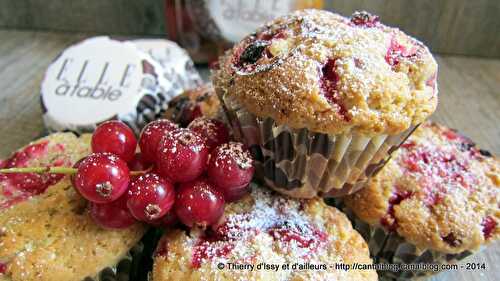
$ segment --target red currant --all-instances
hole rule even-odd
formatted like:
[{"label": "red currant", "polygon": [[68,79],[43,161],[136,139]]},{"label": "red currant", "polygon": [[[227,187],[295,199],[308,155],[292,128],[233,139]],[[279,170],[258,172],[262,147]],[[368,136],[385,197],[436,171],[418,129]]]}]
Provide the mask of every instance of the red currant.
[{"label": "red currant", "polygon": [[177,225],[179,221],[178,218],[173,209],[171,211],[167,212],[167,214],[160,218],[156,220],[150,221],[148,221],[149,224],[154,226],[157,227],[172,227]]},{"label": "red currant", "polygon": [[126,192],[130,180],[129,175],[129,170],[126,163],[114,154],[106,153],[93,153],[86,158],[79,164],[78,171],[75,177],[75,187],[83,197],[92,202],[97,203],[106,203],[111,202],[117,199]]},{"label": "red currant", "polygon": [[145,161],[144,157],[143,157],[142,153],[137,153],[133,156],[135,157],[129,162],[128,161],[128,166],[131,171],[144,171],[148,169],[152,166],[151,163]]},{"label": "red currant", "polygon": [[152,122],[147,125],[143,130],[140,137],[139,144],[143,157],[146,162],[154,163],[156,160],[156,154],[158,150],[158,146],[162,138],[170,132],[178,128],[176,124],[166,119],[160,119]]},{"label": "red currant", "polygon": [[104,228],[119,229],[126,228],[134,224],[136,221],[129,211],[126,204],[126,196],[121,196],[120,198],[113,202],[105,204],[90,203],[90,214],[95,223]]},{"label": "red currant", "polygon": [[355,11],[351,17],[351,23],[357,26],[370,27],[374,27],[378,25],[379,23],[379,18],[377,15],[373,15],[365,11]]},{"label": "red currant", "polygon": [[204,227],[214,224],[222,217],[224,210],[224,199],[222,194],[216,190],[214,186],[205,179],[198,179],[194,181],[181,184],[177,191],[177,195],[174,207],[177,216],[182,223],[189,227],[196,225]]},{"label": "red currant", "polygon": [[211,154],[208,169],[208,175],[210,179],[215,185],[224,195],[226,202],[232,202],[238,200],[246,194],[250,182],[253,176],[255,170],[252,164],[252,159],[248,150],[241,143],[231,142],[217,147]]},{"label": "red currant", "polygon": [[321,68],[320,86],[323,95],[330,105],[336,108],[341,119],[347,121],[351,120],[348,114],[348,110],[345,105],[342,101],[338,93],[338,84],[340,80],[340,76],[337,72],[336,66],[337,58],[330,58]]},{"label": "red currant", "polygon": [[491,216],[486,216],[481,223],[482,229],[484,235],[484,239],[488,239],[492,237],[495,233],[494,233],[497,226],[497,221]]},{"label": "red currant", "polygon": [[188,129],[181,128],[171,132],[161,140],[158,151],[157,166],[159,174],[175,182],[186,182],[191,181],[197,178],[206,170],[209,153],[205,139],[198,134]]},{"label": "red currant", "polygon": [[173,206],[175,198],[174,187],[167,181],[152,173],[149,173],[144,175],[140,176],[133,180],[127,194],[127,205],[130,211],[135,218],[141,221],[145,221],[146,222],[158,219],[166,214]]},{"label": "red currant", "polygon": [[[74,163],[72,167],[76,169],[78,169],[81,163],[85,158],[86,157],[82,158],[76,162]],[[70,180],[72,184],[73,188],[74,187],[76,186],[75,182],[76,174],[74,174],[70,176]]]},{"label": "red currant", "polygon": [[195,119],[189,124],[188,128],[206,138],[207,140],[207,145],[210,150],[220,145],[229,141],[229,135],[228,130],[224,123],[218,120],[214,119],[209,119],[205,117],[200,117]]},{"label": "red currant", "polygon": [[112,120],[114,121],[108,121],[103,123],[98,126],[93,134],[91,143],[92,151],[96,153],[103,152],[113,153],[127,162],[131,161],[134,156],[137,144],[137,141],[133,131],[123,122]]},{"label": "red currant", "polygon": [[386,62],[393,68],[400,64],[402,61],[415,59],[418,55],[418,51],[416,47],[412,47],[408,48],[407,46],[401,44],[397,41],[395,37],[393,37],[390,42],[390,44],[385,57]]},{"label": "red currant", "polygon": [[190,108],[185,109],[182,114],[181,125],[187,126],[187,125],[195,119],[203,115],[200,105],[195,105]]}]

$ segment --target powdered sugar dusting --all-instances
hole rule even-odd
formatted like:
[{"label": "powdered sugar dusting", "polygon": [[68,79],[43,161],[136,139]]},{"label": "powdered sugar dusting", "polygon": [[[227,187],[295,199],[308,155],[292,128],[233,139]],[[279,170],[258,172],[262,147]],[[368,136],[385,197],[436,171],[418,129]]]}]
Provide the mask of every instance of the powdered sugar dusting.
[{"label": "powdered sugar dusting", "polygon": [[204,117],[198,117],[189,124],[188,128],[197,133],[201,136],[206,138],[207,142],[207,146],[212,149],[223,143],[227,142],[229,139],[229,133],[227,128],[224,123],[220,121],[215,119],[211,119]]},{"label": "powdered sugar dusting", "polygon": [[253,161],[251,156],[248,150],[243,147],[245,146],[241,143],[233,142],[223,144],[217,149],[217,153],[216,157],[217,161],[215,164],[216,166],[225,165],[230,167],[232,163],[236,163],[237,166],[242,169],[248,169],[252,167],[252,163]]},{"label": "powdered sugar dusting", "polygon": [[176,153],[177,145],[181,145],[188,148],[196,153],[200,152],[202,149],[206,148],[206,144],[204,140],[197,134],[187,129],[177,129],[177,130],[170,132],[167,137],[172,143],[171,147],[172,149],[172,153]]},{"label": "powdered sugar dusting", "polygon": [[[428,121],[421,125],[393,156],[393,158],[377,176],[372,180],[367,189],[361,191],[346,200],[348,206],[364,219],[376,221],[378,218],[381,225],[390,231],[394,231],[421,249],[429,248],[449,253],[455,253],[478,248],[482,243],[498,239],[500,232],[498,228],[500,201],[500,163],[492,155],[477,148],[471,140],[448,128]],[[385,211],[376,206],[387,206]],[[383,202],[371,203],[379,200]]]},{"label": "powdered sugar dusting", "polygon": [[[375,127],[385,130],[402,130],[422,121],[434,110],[437,100],[432,97],[436,87],[425,84],[437,72],[437,66],[428,49],[421,43],[395,28],[388,27],[379,22],[378,17],[365,12],[358,12],[350,19],[326,11],[304,10],[277,19],[241,41],[221,64],[220,77],[215,79],[216,88],[222,88],[227,95],[236,99],[248,110],[260,117],[272,117],[280,123],[286,123],[295,128],[307,127],[315,131],[330,133],[355,129],[370,131]],[[322,69],[331,61],[335,61],[336,83],[324,83]],[[335,91],[324,90],[334,84]],[[419,106],[419,110],[412,110],[407,107]],[[247,55],[252,53],[251,60]]]},{"label": "powdered sugar dusting", "polygon": [[211,121],[211,119],[204,117],[200,117],[195,119],[189,124],[188,128],[190,128],[190,129],[194,127],[199,128],[205,131],[209,135],[214,135],[215,133],[216,128],[215,124]]},{"label": "powdered sugar dusting", "polygon": [[194,247],[192,261],[193,267],[200,267],[203,263],[210,262],[214,268],[219,262],[223,262],[230,256],[231,260],[246,261],[250,262],[255,254],[250,244],[257,239],[263,239],[270,242],[275,250],[296,259],[295,262],[306,259],[312,262],[324,248],[328,238],[322,227],[311,220],[301,209],[301,202],[277,196],[271,196],[268,191],[253,187],[252,191],[253,205],[250,211],[228,215],[224,223],[215,230],[210,230],[201,236]]}]

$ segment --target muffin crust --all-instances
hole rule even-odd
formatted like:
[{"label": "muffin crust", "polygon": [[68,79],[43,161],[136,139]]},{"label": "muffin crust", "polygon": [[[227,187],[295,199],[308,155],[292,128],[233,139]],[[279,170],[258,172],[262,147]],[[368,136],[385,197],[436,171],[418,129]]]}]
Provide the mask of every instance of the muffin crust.
[{"label": "muffin crust", "polygon": [[422,125],[405,143],[380,173],[373,178],[365,189],[347,197],[345,203],[360,219],[372,225],[383,227],[388,231],[394,231],[420,249],[430,249],[453,254],[478,249],[482,244],[496,240],[500,237],[500,229],[498,225],[500,218],[500,164],[497,158],[486,151],[478,149],[471,140],[446,127],[428,122]]},{"label": "muffin crust", "polygon": [[217,94],[226,100],[235,103],[261,118],[271,117],[280,124],[286,124],[293,128],[307,128],[311,131],[330,134],[357,132],[365,134],[397,134],[423,121],[435,110],[437,103],[437,64],[427,48],[422,43],[398,30],[381,24],[377,17],[364,12],[356,13],[349,19],[330,12],[318,10],[302,10],[274,20],[244,39],[220,59],[220,69],[215,72],[213,79]]},{"label": "muffin crust", "polygon": [[[71,185],[70,179],[66,175],[50,186],[41,193],[25,197],[0,210],[0,262],[3,266],[4,272],[0,274],[0,280],[5,281],[55,280],[82,281],[86,276],[94,277],[98,272],[106,267],[115,265],[143,235],[145,229],[140,223],[124,230],[111,230],[103,229],[93,222],[87,211],[87,201],[80,196]],[[50,135],[29,145],[47,143],[47,147],[38,155],[25,164],[29,166],[54,164],[53,159],[66,159],[64,165],[70,165],[90,153],[90,138],[87,134],[79,138],[69,132]],[[6,192],[9,183],[3,179],[0,183],[0,202],[6,202],[19,194]]]},{"label": "muffin crust", "polygon": [[[333,266],[337,263],[351,264],[355,262],[371,265],[367,246],[359,234],[354,230],[344,214],[334,208],[326,206],[320,199],[306,200],[301,201],[289,199],[273,194],[259,187],[253,186],[252,193],[240,201],[226,206],[225,221],[214,230],[202,231],[194,228],[188,233],[180,230],[170,231],[160,241],[156,254],[153,272],[153,281],[180,280],[377,280],[377,274],[371,270],[337,270],[328,267],[324,270],[307,269],[303,270],[268,270],[230,269],[228,263],[257,265],[261,263],[274,264],[307,264]],[[217,265],[222,262],[226,268],[220,270]]]}]

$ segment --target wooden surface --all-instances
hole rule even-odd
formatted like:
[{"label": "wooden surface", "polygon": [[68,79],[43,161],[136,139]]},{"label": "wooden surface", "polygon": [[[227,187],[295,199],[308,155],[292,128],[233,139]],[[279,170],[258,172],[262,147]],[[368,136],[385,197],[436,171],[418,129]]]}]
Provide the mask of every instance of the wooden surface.
[{"label": "wooden surface", "polygon": [[[396,26],[420,39],[430,46],[434,52],[453,54],[476,55],[493,57],[500,57],[500,37],[497,32],[500,28],[500,1],[496,0],[420,0],[416,1],[400,0],[324,0],[326,10],[334,10],[349,17],[354,10],[366,10],[379,15],[384,23]],[[141,35],[165,35],[164,0],[144,0],[140,1],[118,0],[79,0],[75,1],[59,0],[0,0],[0,27],[26,29],[72,31],[112,34]],[[281,5],[285,5],[291,0],[272,0]],[[222,0],[209,0],[225,2],[227,6],[232,1]],[[203,0],[188,0],[194,4]],[[166,0],[180,2],[179,0]]]},{"label": "wooden surface", "polygon": [[[39,102],[39,86],[45,70],[53,58],[68,45],[85,37],[84,35],[69,35],[49,33],[25,32],[0,30],[0,157],[6,157],[11,151],[44,134],[43,124]],[[439,70],[439,90],[440,100],[439,107],[432,119],[458,129],[470,137],[482,147],[489,150],[495,154],[500,156],[500,60],[446,56],[438,56]],[[495,281],[500,280],[500,270],[496,267],[500,261],[500,246],[498,242],[479,254],[465,261],[486,262],[487,270],[467,272],[466,271],[444,272],[430,279],[434,281],[468,281],[484,280]],[[202,69],[202,73],[207,74],[206,69]]]}]

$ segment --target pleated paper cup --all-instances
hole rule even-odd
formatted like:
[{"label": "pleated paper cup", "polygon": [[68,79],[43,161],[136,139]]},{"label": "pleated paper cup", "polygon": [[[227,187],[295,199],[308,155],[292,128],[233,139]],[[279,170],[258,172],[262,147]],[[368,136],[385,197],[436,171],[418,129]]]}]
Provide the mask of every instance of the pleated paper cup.
[{"label": "pleated paper cup", "polygon": [[379,276],[384,280],[408,280],[417,277],[433,275],[442,271],[438,269],[438,265],[454,264],[463,259],[482,250],[482,247],[475,251],[468,250],[455,254],[449,254],[430,249],[419,249],[413,244],[408,242],[402,237],[395,232],[388,231],[382,227],[374,226],[370,225],[356,217],[353,211],[345,206],[342,201],[337,199],[333,205],[342,210],[348,216],[352,223],[354,228],[360,233],[368,244],[369,250],[374,262],[378,264],[404,265],[413,264],[432,264],[433,266],[424,270],[397,270],[391,269],[378,271]]},{"label": "pleated paper cup", "polygon": [[236,139],[246,144],[250,149],[254,157],[257,170],[257,177],[278,192],[297,198],[311,198],[317,195],[327,197],[341,197],[355,192],[364,186],[367,180],[379,170],[389,160],[390,156],[413,131],[416,125],[397,135],[385,135],[369,136],[355,133],[332,135],[313,132],[306,129],[295,129],[285,125],[280,125],[270,118],[260,118],[246,110],[225,94],[221,100]]},{"label": "pleated paper cup", "polygon": [[142,257],[143,259],[144,245],[142,242],[139,242],[123,257],[120,260],[116,265],[107,267],[101,270],[96,276],[88,277],[85,278],[81,281],[124,281],[139,280],[141,274],[140,265]]}]

